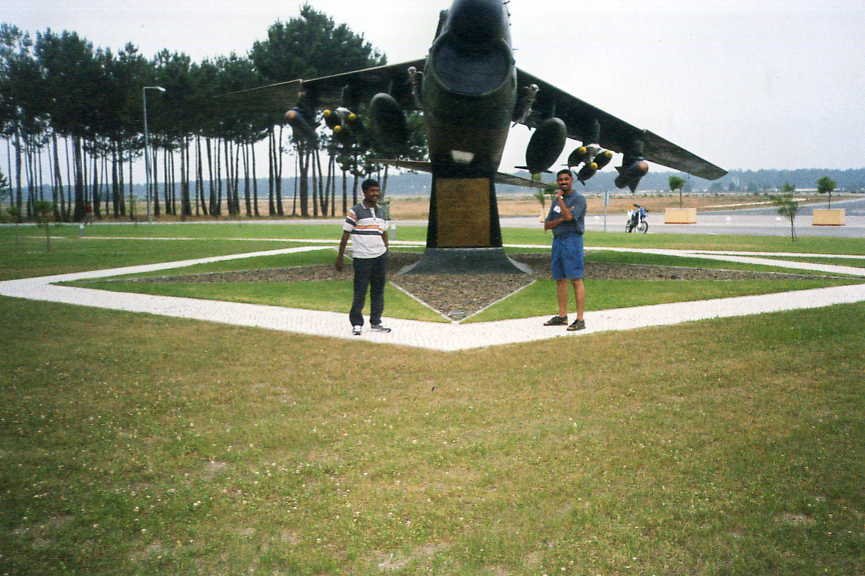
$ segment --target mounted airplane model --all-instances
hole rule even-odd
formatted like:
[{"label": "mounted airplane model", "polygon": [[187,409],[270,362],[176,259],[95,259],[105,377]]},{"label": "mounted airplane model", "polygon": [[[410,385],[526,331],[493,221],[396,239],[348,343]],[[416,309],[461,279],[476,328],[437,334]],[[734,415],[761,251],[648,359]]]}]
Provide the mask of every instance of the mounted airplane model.
[{"label": "mounted airplane model", "polygon": [[[503,0],[454,0],[450,9],[441,12],[434,41],[425,59],[365,69],[309,80],[295,80],[246,91],[245,96],[274,95],[297,102],[284,116],[298,138],[316,140],[316,110],[323,109],[322,118],[339,142],[364,129],[370,130],[378,148],[398,156],[385,162],[399,167],[432,172],[432,180],[426,254],[411,272],[513,271],[515,265],[503,251],[494,182],[543,188],[537,175],[549,169],[561,154],[568,138],[583,142],[568,156],[568,165],[576,170],[578,180],[585,182],[611,161],[615,152],[624,155],[614,185],[634,191],[648,169],[647,160],[708,179],[717,179],[727,172],[649,131],[639,129],[517,68],[511,47],[509,13]],[[526,149],[526,167],[534,178],[530,180],[498,172],[509,129],[518,122],[535,130]],[[405,111],[422,110],[428,139],[430,162],[399,160],[408,138]],[[366,127],[357,112],[366,102]]]}]

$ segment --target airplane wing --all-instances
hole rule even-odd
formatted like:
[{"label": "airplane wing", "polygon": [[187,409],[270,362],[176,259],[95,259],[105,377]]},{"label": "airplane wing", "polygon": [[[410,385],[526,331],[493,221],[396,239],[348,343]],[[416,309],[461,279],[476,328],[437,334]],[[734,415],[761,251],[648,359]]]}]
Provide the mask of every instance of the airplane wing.
[{"label": "airplane wing", "polygon": [[263,112],[284,111],[296,105],[301,95],[306,95],[313,107],[336,107],[344,105],[356,110],[360,104],[366,104],[372,96],[379,92],[389,92],[405,110],[416,108],[412,94],[408,71],[409,67],[413,66],[419,71],[423,71],[425,59],[411,61],[363,69],[311,79],[299,79],[228,93],[225,97],[250,109],[259,110]]},{"label": "airplane wing", "polygon": [[724,176],[727,172],[723,169],[711,163],[647,130],[640,129],[517,68],[518,86],[526,86],[534,83],[540,88],[532,112],[525,121],[526,126],[535,127],[551,112],[563,120],[568,128],[568,137],[585,142],[589,139],[593,120],[597,120],[600,125],[600,136],[598,144],[616,152],[624,152],[628,143],[639,137],[644,143],[643,157],[647,160],[700,177],[713,180]]},{"label": "airplane wing", "polygon": [[[543,189],[547,188],[549,184],[506,173],[498,172],[495,178],[495,182],[501,184],[523,187]],[[428,172],[432,172],[432,165],[430,162],[409,160],[387,159],[373,159],[372,161],[378,163],[391,165],[400,168],[417,171]]]}]

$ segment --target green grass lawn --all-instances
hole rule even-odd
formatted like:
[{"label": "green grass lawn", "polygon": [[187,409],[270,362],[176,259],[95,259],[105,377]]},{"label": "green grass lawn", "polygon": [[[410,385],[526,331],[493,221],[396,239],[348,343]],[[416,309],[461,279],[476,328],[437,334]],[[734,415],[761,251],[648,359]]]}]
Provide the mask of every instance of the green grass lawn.
[{"label": "green grass lawn", "polygon": [[158,241],[108,240],[93,240],[73,238],[52,239],[50,252],[46,251],[45,239],[38,236],[21,236],[17,241],[9,236],[7,228],[0,237],[0,280],[84,271],[222,255],[296,247],[296,243],[286,243],[221,240],[211,239],[188,241],[162,240]]},{"label": "green grass lawn", "polygon": [[[585,262],[589,263],[595,262],[600,263],[670,266],[711,269],[738,270],[760,272],[780,272],[793,273],[799,275],[818,275],[825,276],[824,272],[805,270],[793,270],[785,267],[779,262],[779,266],[762,265],[701,258],[697,256],[672,256],[634,252],[624,252],[604,251],[602,247],[586,252]],[[785,257],[776,257],[780,260],[804,261],[804,260]],[[819,258],[810,260],[819,263]],[[825,263],[829,263],[827,258]]]},{"label": "green grass lawn", "polygon": [[226,272],[250,271],[277,268],[289,268],[309,266],[332,265],[336,258],[336,250],[324,248],[312,251],[246,258],[199,264],[180,268],[163,270],[118,276],[112,278],[153,278],[171,276]]},{"label": "green grass lawn", "polygon": [[[351,298],[351,284],[346,280],[284,283],[239,281],[203,283],[184,282],[175,275],[211,272],[219,272],[332,263],[334,256],[331,249],[313,252],[253,258],[205,264],[180,269],[139,274],[130,277],[173,276],[159,283],[141,283],[102,279],[71,282],[70,285],[109,290],[251,303],[330,311],[344,311]],[[816,279],[768,279],[717,281],[587,280],[587,310],[598,310],[693,300],[751,295],[840,285],[863,280],[832,280]],[[469,321],[487,321],[543,315],[553,312],[555,288],[551,280],[540,280],[527,288],[473,317]],[[650,254],[592,251],[587,256],[587,263],[620,264],[637,264],[765,271],[778,269],[773,267]],[[431,321],[442,321],[442,317],[389,285],[386,294],[386,316]]]},{"label": "green grass lawn", "polygon": [[828,264],[832,265],[853,267],[860,268],[865,268],[865,259],[843,258],[834,258],[828,257],[812,258],[804,257],[800,258],[796,257],[783,257],[769,256],[770,259],[786,259],[797,262],[803,262],[821,264]]},{"label": "green grass lawn", "polygon": [[[176,281],[153,283],[140,283],[117,281],[106,282],[92,281],[69,283],[73,285],[116,291],[258,304],[347,313],[351,306],[353,291],[351,280],[334,280],[329,281],[271,282],[247,282],[243,281],[196,283]],[[388,284],[385,289],[385,316],[437,322],[446,321],[442,316]],[[367,297],[366,313],[369,309],[369,297]]]},{"label": "green grass lawn", "polygon": [[[655,280],[595,280],[587,279],[585,283],[586,291],[586,311],[592,311],[658,304],[773,293],[843,285],[854,282],[846,280],[809,279],[795,280],[701,280],[679,281]],[[468,319],[469,322],[482,322],[556,314],[556,286],[554,281],[545,279],[537,281],[523,290]],[[571,291],[569,295],[571,314],[574,310],[573,296]]]},{"label": "green grass lawn", "polygon": [[601,574],[847,575],[864,573],[865,439],[862,352],[863,304],[694,323],[678,326],[588,336],[551,348],[548,342],[447,354],[149,316],[0,298],[0,338],[5,343],[0,365],[0,573],[105,575],[160,574],[449,574]]},{"label": "green grass lawn", "polygon": [[[548,341],[449,354],[113,311],[0,297],[0,574],[130,575],[179,574],[325,575],[338,574],[553,575],[849,575],[865,573],[865,417],[863,346],[865,303],[585,336],[552,346]],[[0,229],[1,279],[286,247],[280,243],[219,240],[220,228],[256,229],[232,224],[155,228],[201,229],[197,241],[60,240],[42,257],[39,235],[16,243],[10,228]],[[612,242],[647,242],[645,247],[710,247],[719,237],[607,237]],[[802,241],[786,244],[792,251],[864,253],[865,242]],[[629,290],[624,280],[613,286],[589,285],[589,302],[609,296],[619,301],[661,288]],[[782,239],[738,238],[715,249],[768,250]],[[346,286],[312,286],[306,296],[338,289],[325,299],[348,303]],[[548,314],[553,287],[535,286]],[[334,257],[326,252],[277,260],[281,263],[310,259]]]},{"label": "green grass lawn", "polygon": [[[698,235],[690,234],[651,233],[644,235],[627,234],[623,232],[600,232],[588,231],[585,244],[589,247],[620,247],[751,251],[803,252],[865,255],[865,238],[801,237],[794,242],[783,236]],[[255,224],[241,223],[148,225],[116,224],[91,226],[86,229],[86,236],[114,237],[118,236],[164,238],[178,237],[212,239],[244,238],[325,239],[338,240],[341,234],[341,220],[334,220],[332,224],[312,225],[293,221],[280,224]],[[550,235],[539,229],[502,228],[503,241],[507,244],[550,244]],[[398,240],[424,241],[426,237],[426,226],[399,226],[396,236]],[[77,226],[51,226],[52,235],[78,237]],[[20,228],[20,234],[39,237],[43,231],[31,226]],[[0,228],[0,239],[13,240],[15,230],[11,227]]]}]

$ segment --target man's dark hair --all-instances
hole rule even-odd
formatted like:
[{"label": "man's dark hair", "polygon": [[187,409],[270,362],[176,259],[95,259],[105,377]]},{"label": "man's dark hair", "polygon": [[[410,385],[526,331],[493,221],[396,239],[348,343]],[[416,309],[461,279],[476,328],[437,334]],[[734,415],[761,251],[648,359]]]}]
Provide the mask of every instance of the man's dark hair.
[{"label": "man's dark hair", "polygon": [[573,178],[573,174],[571,170],[569,168],[565,168],[560,170],[556,173],[556,180],[562,174],[567,174]]},{"label": "man's dark hair", "polygon": [[374,179],[365,179],[361,184],[362,191],[365,192],[372,187],[376,187],[380,188],[379,182]]}]

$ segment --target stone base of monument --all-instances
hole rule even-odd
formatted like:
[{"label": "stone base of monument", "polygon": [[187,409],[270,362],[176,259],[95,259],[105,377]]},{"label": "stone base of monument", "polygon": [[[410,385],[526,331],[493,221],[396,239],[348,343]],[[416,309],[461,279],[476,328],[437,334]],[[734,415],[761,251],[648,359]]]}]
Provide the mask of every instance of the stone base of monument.
[{"label": "stone base of monument", "polygon": [[508,257],[502,247],[489,247],[487,248],[427,248],[422,257],[419,261],[400,270],[397,274],[532,274],[531,268]]}]

